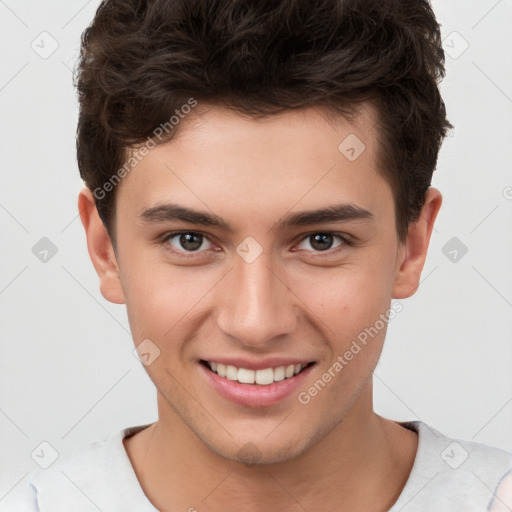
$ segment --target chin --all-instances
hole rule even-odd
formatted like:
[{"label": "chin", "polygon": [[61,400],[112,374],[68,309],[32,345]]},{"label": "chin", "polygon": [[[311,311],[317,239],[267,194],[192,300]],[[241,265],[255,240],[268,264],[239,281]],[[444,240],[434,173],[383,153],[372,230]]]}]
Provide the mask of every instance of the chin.
[{"label": "chin", "polygon": [[297,447],[295,443],[291,446],[275,446],[269,447],[258,445],[249,441],[236,451],[231,450],[227,453],[217,453],[227,459],[237,463],[243,464],[247,466],[261,466],[270,465],[287,462],[296,458],[305,450]]},{"label": "chin", "polygon": [[282,436],[275,436],[274,439],[269,439],[273,436],[259,437],[247,437],[238,440],[234,440],[230,443],[220,442],[205,438],[200,436],[201,441],[213,452],[224,459],[251,467],[256,466],[261,466],[285,463],[298,457],[317,441],[316,437],[309,439],[302,437],[296,437],[290,436],[290,433],[283,429]]}]

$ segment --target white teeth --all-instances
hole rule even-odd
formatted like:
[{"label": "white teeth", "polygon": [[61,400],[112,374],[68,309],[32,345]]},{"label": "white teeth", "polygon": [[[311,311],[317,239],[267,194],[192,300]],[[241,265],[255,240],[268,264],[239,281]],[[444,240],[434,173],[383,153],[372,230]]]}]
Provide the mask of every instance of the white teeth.
[{"label": "white teeth", "polygon": [[285,367],[283,366],[279,367],[274,369],[274,381],[281,381],[285,379]]},{"label": "white teeth", "polygon": [[273,383],[274,381],[274,372],[272,368],[266,368],[268,369],[264,369],[258,370],[256,371],[255,382],[260,385],[268,385]]},{"label": "white teeth", "polygon": [[257,373],[253,370],[241,368],[239,369],[238,370],[238,380],[240,383],[253,384],[254,384],[255,380],[255,373]]},{"label": "white teeth", "polygon": [[209,367],[220,376],[229,380],[247,384],[269,385],[274,382],[278,382],[298,374],[301,370],[307,366],[306,364],[298,364],[285,366],[281,366],[276,368],[267,368],[258,370],[254,370],[243,368],[237,368],[232,365],[227,365],[220,363],[208,362]]},{"label": "white teeth", "polygon": [[226,368],[224,364],[218,363],[217,366],[217,374],[222,377],[225,377],[226,375]]},{"label": "white teeth", "polygon": [[238,380],[238,371],[236,367],[231,365],[226,365],[226,372],[225,377],[230,380]]}]

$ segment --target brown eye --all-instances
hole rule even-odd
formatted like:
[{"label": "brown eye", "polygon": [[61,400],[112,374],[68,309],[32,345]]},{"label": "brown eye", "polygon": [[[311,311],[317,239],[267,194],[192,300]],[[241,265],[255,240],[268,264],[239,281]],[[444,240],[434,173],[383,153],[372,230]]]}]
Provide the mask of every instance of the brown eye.
[{"label": "brown eye", "polygon": [[[172,233],[167,239],[167,241],[173,248],[173,249],[179,252],[197,252],[202,246],[204,242],[210,242],[201,233],[191,232]],[[203,247],[203,249],[209,248],[209,246]]]},{"label": "brown eye", "polygon": [[[341,236],[328,232],[319,232],[312,234],[308,235],[302,240],[301,244],[308,242],[309,247],[301,247],[302,249],[318,251],[320,252],[325,251],[338,247],[346,242]],[[338,239],[341,241],[335,245],[336,240],[334,239]]]}]

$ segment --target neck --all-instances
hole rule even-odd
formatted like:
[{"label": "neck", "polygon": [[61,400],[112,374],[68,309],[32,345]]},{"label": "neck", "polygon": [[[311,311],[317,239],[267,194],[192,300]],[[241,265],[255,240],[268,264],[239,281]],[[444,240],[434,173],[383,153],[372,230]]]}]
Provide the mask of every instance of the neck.
[{"label": "neck", "polygon": [[251,466],[228,460],[216,454],[200,440],[174,412],[162,407],[163,398],[159,396],[159,411],[165,410],[157,422],[137,435],[125,441],[126,448],[140,482],[147,496],[159,510],[205,510],[216,512],[235,508],[250,512],[262,510],[268,511],[329,509],[356,512],[365,510],[386,511],[395,503],[409,476],[417,450],[417,435],[395,423],[373,413],[371,384],[360,395],[342,422],[318,442],[293,460],[272,464]]}]

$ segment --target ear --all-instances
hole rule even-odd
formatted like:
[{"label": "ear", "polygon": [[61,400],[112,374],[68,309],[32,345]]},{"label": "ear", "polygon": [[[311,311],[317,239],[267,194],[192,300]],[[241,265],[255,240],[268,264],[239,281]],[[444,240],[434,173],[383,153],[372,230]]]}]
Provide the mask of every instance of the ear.
[{"label": "ear", "polygon": [[86,235],[88,250],[91,260],[100,280],[100,290],[104,298],[113,303],[122,304],[125,302],[124,295],[119,275],[119,269],[114,250],[110,237],[102,221],[99,216],[92,193],[87,187],[80,192],[78,201],[79,213]]},{"label": "ear", "polygon": [[427,192],[425,203],[417,220],[409,225],[407,237],[405,241],[398,250],[399,258],[397,262],[399,266],[395,279],[393,294],[393,299],[400,299],[410,297],[415,293],[419,286],[421,274],[426,258],[430,239],[434,224],[442,203],[442,198],[441,193],[437,189],[430,187]]}]

